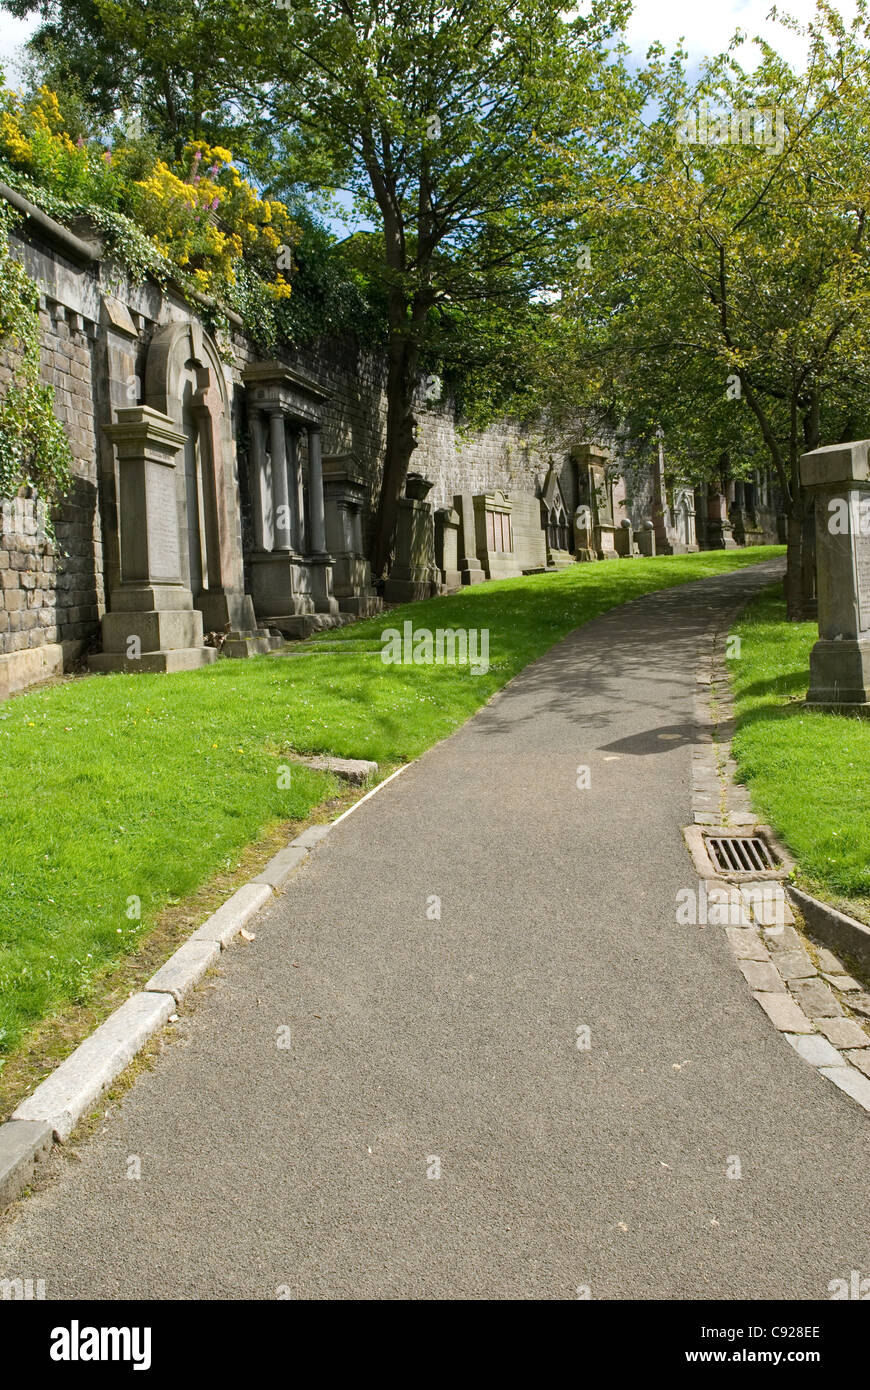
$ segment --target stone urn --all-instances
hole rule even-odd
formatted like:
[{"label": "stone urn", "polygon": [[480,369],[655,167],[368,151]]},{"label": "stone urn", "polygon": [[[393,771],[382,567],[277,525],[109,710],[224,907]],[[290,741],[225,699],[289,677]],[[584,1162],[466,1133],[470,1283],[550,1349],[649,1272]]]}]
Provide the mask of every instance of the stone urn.
[{"label": "stone urn", "polygon": [[412,472],[407,475],[405,486],[405,497],[414,500],[424,500],[435,484],[421,474]]}]

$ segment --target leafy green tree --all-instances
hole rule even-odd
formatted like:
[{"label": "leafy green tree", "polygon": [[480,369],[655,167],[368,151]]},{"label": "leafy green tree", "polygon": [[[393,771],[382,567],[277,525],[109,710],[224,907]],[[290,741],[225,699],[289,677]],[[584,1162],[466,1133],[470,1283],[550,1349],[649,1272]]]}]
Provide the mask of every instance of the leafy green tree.
[{"label": "leafy green tree", "polygon": [[573,155],[574,193],[561,206],[578,223],[588,253],[573,270],[566,261],[558,369],[550,363],[549,386],[581,382],[624,418],[664,425],[682,453],[718,467],[724,454],[738,470],[764,452],[778,480],[788,519],[787,605],[792,618],[805,612],[809,510],[799,473],[800,455],[820,445],[870,433],[870,264],[866,237],[870,193],[870,60],[866,0],[861,0],[849,26],[824,2],[807,30],[807,69],[795,69],[767,43],[755,71],[745,72],[732,51],[708,63],[697,84],[688,83],[684,53],[667,60],[657,47],[635,85],[634,118],[626,124],[620,154],[590,182],[582,148]]},{"label": "leafy green tree", "polygon": [[4,0],[3,7],[18,18],[37,12],[42,22],[27,45],[32,83],[43,82],[59,95],[65,112],[81,107],[83,127],[92,128],[94,116],[108,130],[119,117],[128,128],[157,135],[164,150],[176,159],[189,141],[203,138],[214,144],[232,143],[237,154],[241,154],[242,135],[254,131],[247,119],[245,70],[251,56],[245,42],[244,28],[221,0]]},{"label": "leafy green tree", "polygon": [[482,326],[482,304],[512,308],[525,325],[535,293],[552,281],[553,229],[563,216],[554,206],[564,167],[557,143],[605,116],[617,98],[608,90],[607,41],[627,11],[621,0],[594,0],[585,17],[566,17],[542,0],[522,0],[508,7],[490,0],[440,4],[433,0],[290,0],[282,7],[260,0],[254,49],[267,57],[263,93],[278,140],[299,168],[309,139],[321,161],[328,152],[336,183],[352,194],[357,210],[376,230],[357,241],[361,267],[385,305],[388,365],[386,443],[371,562],[376,576],[387,569],[398,504],[416,441],[415,397],[422,362],[429,362],[448,321]]}]

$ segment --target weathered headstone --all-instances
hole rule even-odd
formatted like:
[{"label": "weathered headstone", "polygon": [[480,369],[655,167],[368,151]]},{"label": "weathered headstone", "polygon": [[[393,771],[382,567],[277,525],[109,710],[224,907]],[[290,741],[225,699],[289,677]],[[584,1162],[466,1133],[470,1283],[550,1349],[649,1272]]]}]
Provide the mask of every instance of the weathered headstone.
[{"label": "weathered headstone", "polygon": [[441,590],[445,593],[455,592],[462,586],[462,577],[458,567],[458,544],[460,521],[458,512],[452,508],[438,508],[435,513],[435,558]]},{"label": "weathered headstone", "polygon": [[801,480],[814,496],[817,559],[819,639],[810,655],[810,687],[807,698],[808,705],[870,713],[870,462],[868,458],[870,439],[820,448],[801,457]]},{"label": "weathered headstone", "polygon": [[651,519],[646,519],[637,533],[637,540],[640,556],[651,557],[656,554],[656,539],[655,526]]},{"label": "weathered headstone", "polygon": [[426,497],[434,484],[418,475],[411,472],[406,479],[405,494],[399,501],[395,537],[395,556],[384,590],[384,597],[389,602],[403,603],[427,598],[440,591],[440,585],[436,580],[434,515],[432,504]]},{"label": "weathered headstone", "polygon": [[459,551],[458,567],[463,585],[483,582],[486,577],[476,551],[476,539],[475,518],[473,497],[469,492],[454,495],[453,505],[460,518]]}]

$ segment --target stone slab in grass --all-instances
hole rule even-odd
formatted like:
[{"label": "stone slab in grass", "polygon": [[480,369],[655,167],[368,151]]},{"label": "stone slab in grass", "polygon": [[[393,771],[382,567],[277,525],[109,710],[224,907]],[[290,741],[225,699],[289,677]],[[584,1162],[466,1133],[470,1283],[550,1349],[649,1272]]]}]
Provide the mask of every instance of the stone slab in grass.
[{"label": "stone slab in grass", "polygon": [[173,954],[145,985],[145,991],[171,994],[179,1004],[205,974],[209,967],[219,959],[222,947],[218,941],[188,940]]},{"label": "stone slab in grass", "polygon": [[93,1105],[105,1089],[125,1068],[144,1044],[169,1018],[176,1008],[175,998],[169,993],[141,992],[131,997],[117,1010],[18,1106],[11,1119],[47,1124],[60,1141],[66,1140],[79,1120]]},{"label": "stone slab in grass", "polygon": [[362,785],[370,778],[376,776],[378,771],[378,763],[373,761],[325,756],[316,756],[302,759],[305,765],[315,770],[328,772],[353,784]]}]

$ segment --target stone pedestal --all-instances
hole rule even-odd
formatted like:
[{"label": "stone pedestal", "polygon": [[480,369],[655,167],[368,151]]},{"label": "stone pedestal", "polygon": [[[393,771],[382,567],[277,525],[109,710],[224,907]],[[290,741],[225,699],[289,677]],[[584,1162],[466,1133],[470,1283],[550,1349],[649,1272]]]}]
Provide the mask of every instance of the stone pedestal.
[{"label": "stone pedestal", "polygon": [[435,560],[443,593],[455,592],[462,587],[462,576],[458,566],[458,553],[460,522],[459,512],[451,508],[438,508],[435,513]]},{"label": "stone pedestal", "polygon": [[623,520],[614,533],[614,545],[619,558],[631,558],[633,554],[633,531],[629,520]]},{"label": "stone pedestal", "polygon": [[435,577],[437,572],[434,543],[434,522],[432,504],[420,497],[406,496],[399,500],[395,540],[395,559],[384,587],[384,598],[389,602],[401,603],[428,598],[439,591],[440,586]]},{"label": "stone pedestal", "polygon": [[117,451],[119,475],[119,518],[120,582],[110,595],[110,609],[102,618],[103,652],[88,658],[92,671],[170,671],[200,667],[216,660],[217,651],[203,645],[203,617],[193,605],[193,596],[182,580],[179,521],[176,484],[176,459],[186,440],[168,416],[143,405],[119,409],[116,423],[105,428]]},{"label": "stone pedestal", "polygon": [[637,533],[637,542],[640,555],[644,557],[652,557],[656,555],[656,534],[654,524],[651,519],[645,521]]},{"label": "stone pedestal", "polygon": [[476,553],[476,540],[473,496],[469,493],[455,495],[452,502],[460,520],[458,564],[462,585],[483,582],[486,576]]},{"label": "stone pedestal", "polygon": [[727,499],[723,493],[709,489],[707,494],[706,549],[731,549],[737,547],[727,509]]},{"label": "stone pedestal", "polygon": [[584,504],[578,507],[575,511],[573,520],[576,560],[582,562],[592,562],[598,558],[595,548],[593,532],[592,513],[590,507]]},{"label": "stone pedestal", "polygon": [[619,559],[615,541],[616,526],[614,522],[610,483],[607,470],[610,463],[610,454],[600,446],[593,444],[583,444],[572,450],[572,459],[577,469],[578,481],[578,494],[581,504],[589,508],[592,518],[592,546],[597,560]]},{"label": "stone pedestal", "polygon": [[869,440],[822,448],[804,455],[801,460],[801,483],[814,494],[817,560],[819,640],[811,651],[808,705],[870,715],[870,464],[868,460]]}]

